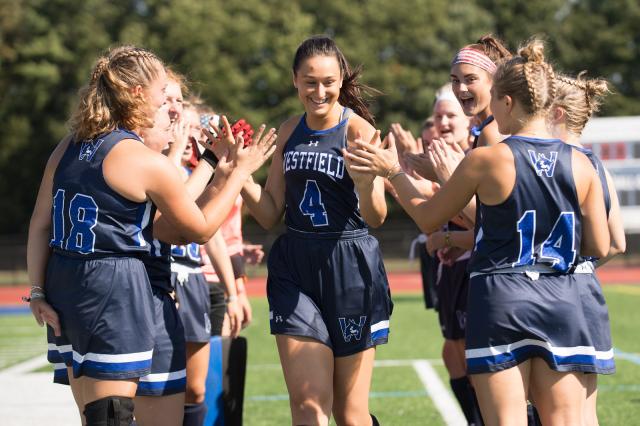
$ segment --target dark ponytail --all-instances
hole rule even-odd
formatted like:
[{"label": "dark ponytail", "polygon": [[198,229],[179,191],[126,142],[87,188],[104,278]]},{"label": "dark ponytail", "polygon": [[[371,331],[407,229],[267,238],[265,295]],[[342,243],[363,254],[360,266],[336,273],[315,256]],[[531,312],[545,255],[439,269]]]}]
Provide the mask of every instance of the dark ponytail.
[{"label": "dark ponytail", "polygon": [[303,61],[311,57],[318,56],[333,56],[337,59],[340,69],[342,80],[342,84],[338,101],[343,105],[350,108],[357,114],[363,118],[371,124],[375,126],[375,120],[368,108],[369,104],[369,99],[380,92],[372,88],[358,82],[362,70],[362,66],[358,66],[352,70],[343,54],[332,39],[327,36],[321,35],[317,35],[306,39],[298,48],[295,55],[293,63],[293,73],[296,74]]}]

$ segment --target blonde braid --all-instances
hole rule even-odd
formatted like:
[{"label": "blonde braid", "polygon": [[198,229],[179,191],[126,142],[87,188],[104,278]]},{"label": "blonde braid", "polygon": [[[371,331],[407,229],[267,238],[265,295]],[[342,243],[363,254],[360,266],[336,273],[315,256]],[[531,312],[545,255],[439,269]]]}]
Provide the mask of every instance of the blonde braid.
[{"label": "blonde braid", "polygon": [[538,110],[538,95],[537,91],[535,87],[536,80],[535,75],[532,68],[534,64],[528,61],[523,65],[523,69],[531,104],[532,111]]},{"label": "blonde braid", "polygon": [[102,58],[99,58],[95,66],[91,76],[91,82],[94,83],[101,77],[108,66],[109,64],[109,59],[105,57],[100,57]]},{"label": "blonde braid", "polygon": [[548,86],[549,84],[548,90],[548,94],[549,98],[547,100],[546,104],[545,109],[550,109],[552,106],[557,93],[557,89],[555,77],[555,73],[551,65],[545,62],[541,64],[545,70],[547,81]]}]

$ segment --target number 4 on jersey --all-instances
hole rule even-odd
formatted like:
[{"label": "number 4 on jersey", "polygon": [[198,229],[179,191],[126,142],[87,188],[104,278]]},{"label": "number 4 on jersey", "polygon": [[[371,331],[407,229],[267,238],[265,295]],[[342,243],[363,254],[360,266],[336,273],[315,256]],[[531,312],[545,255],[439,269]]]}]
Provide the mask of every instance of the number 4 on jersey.
[{"label": "number 4 on jersey", "polygon": [[303,197],[299,207],[303,215],[310,216],[310,218],[314,227],[327,226],[328,224],[328,217],[323,203],[322,202],[321,193],[315,180],[307,180]]}]

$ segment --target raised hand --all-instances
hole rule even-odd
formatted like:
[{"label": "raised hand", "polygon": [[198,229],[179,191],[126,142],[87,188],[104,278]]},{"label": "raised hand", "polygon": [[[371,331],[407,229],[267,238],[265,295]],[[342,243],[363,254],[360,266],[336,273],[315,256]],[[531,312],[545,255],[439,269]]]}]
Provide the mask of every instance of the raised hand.
[{"label": "raised hand", "polygon": [[242,132],[237,135],[235,140],[235,144],[230,151],[230,160],[234,162],[237,169],[251,174],[260,168],[274,152],[276,148],[275,144],[277,137],[276,131],[273,127],[265,134],[265,127],[263,123],[260,127],[257,134],[247,146],[243,146],[244,141]]},{"label": "raised hand", "polygon": [[419,176],[428,180],[436,182],[439,180],[434,170],[433,164],[429,158],[428,154],[422,153],[415,154],[413,153],[406,153],[405,156],[405,160],[408,168],[414,172]]},{"label": "raised hand", "polygon": [[342,151],[351,171],[367,173],[378,176],[387,177],[392,173],[400,168],[393,134],[389,133],[385,138],[381,146],[376,146],[372,144],[366,143],[358,139],[354,140],[353,145],[347,150]]},{"label": "raised hand", "polygon": [[[347,171],[356,186],[361,187],[372,184],[375,177],[375,175],[367,172],[358,171],[357,169],[353,168],[354,164],[348,156],[344,156]],[[360,144],[376,148],[376,147],[380,147],[381,142],[380,139],[380,131],[376,130],[370,141],[368,143],[363,139],[359,129],[356,133],[356,139],[352,142],[348,142],[347,150],[357,150]],[[343,149],[343,156],[345,151]]]},{"label": "raised hand", "polygon": [[464,159],[465,155],[464,151],[456,144],[447,144],[443,139],[435,139],[430,146],[427,154],[433,166],[434,171],[437,177],[439,182],[443,183],[449,180],[449,179],[461,161]]}]

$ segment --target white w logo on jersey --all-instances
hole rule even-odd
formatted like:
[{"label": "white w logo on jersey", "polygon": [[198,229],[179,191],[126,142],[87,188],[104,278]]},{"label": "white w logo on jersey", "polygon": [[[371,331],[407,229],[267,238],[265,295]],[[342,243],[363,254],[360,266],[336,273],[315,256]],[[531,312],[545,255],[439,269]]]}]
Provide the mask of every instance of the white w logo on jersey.
[{"label": "white w logo on jersey", "polygon": [[549,153],[549,158],[546,157],[544,153],[539,153],[532,150],[528,150],[529,156],[538,176],[542,176],[542,172],[548,177],[553,177],[556,162],[558,154],[555,150]]}]

